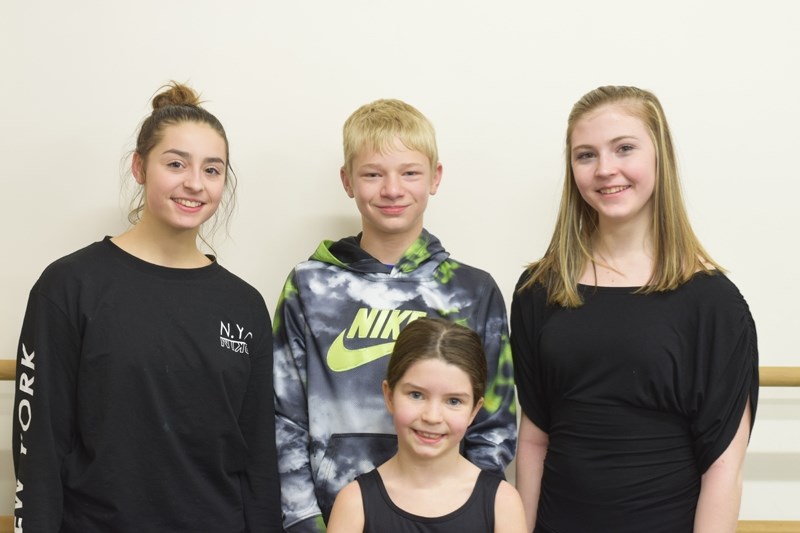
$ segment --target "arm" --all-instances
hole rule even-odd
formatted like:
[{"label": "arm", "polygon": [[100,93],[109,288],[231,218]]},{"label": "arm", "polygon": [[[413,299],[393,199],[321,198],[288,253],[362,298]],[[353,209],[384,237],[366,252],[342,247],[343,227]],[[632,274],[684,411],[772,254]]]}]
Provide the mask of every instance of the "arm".
[{"label": "arm", "polygon": [[325,529],[321,511],[317,502],[310,462],[309,447],[310,443],[306,383],[305,318],[297,297],[293,276],[289,277],[285,285],[276,310],[273,332],[275,422],[283,520],[285,531],[293,533],[324,533]]},{"label": "arm", "polygon": [[71,449],[75,438],[76,378],[81,339],[76,329],[58,307],[34,289],[30,296],[19,343],[12,434],[12,452],[17,481],[14,520],[15,528],[29,532],[57,532],[62,527],[63,487],[61,472],[64,458]]},{"label": "arm", "polygon": [[247,532],[281,532],[280,484],[278,479],[274,407],[272,387],[272,337],[269,316],[262,299],[257,303],[259,307],[254,320],[264,328],[251,355],[251,369],[247,388],[239,417],[239,425],[247,444],[248,456],[247,466],[242,479],[242,499]]},{"label": "arm", "polygon": [[519,494],[514,487],[503,480],[498,487],[495,502],[495,522],[494,533],[523,533],[530,532],[532,529],[526,529],[524,509]]},{"label": "arm", "polygon": [[477,304],[479,308],[469,326],[479,333],[483,341],[489,374],[484,403],[475,420],[468,430],[464,440],[464,448],[467,458],[480,468],[503,474],[506,468],[515,455],[516,443],[516,406],[512,357],[509,341],[507,316],[502,296],[493,280],[489,277],[486,281],[486,294]]},{"label": "arm", "polygon": [[363,533],[365,520],[360,487],[357,481],[353,481],[343,488],[337,496],[330,516],[327,529],[328,533]]},{"label": "arm", "polygon": [[736,530],[742,490],[742,468],[750,432],[751,409],[748,401],[738,429],[730,445],[702,476],[700,493],[695,517],[694,532],[699,533],[734,533]]},{"label": "arm", "polygon": [[539,498],[545,458],[549,441],[548,435],[541,430],[523,413],[521,419],[520,424],[518,452],[516,466],[516,487],[521,497],[525,513],[525,521],[527,525],[527,531],[532,531],[536,521]]}]

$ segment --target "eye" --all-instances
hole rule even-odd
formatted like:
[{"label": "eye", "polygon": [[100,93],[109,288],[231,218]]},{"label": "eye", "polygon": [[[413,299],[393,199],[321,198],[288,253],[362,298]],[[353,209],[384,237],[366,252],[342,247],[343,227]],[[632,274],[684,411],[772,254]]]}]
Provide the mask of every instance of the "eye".
[{"label": "eye", "polygon": [[219,168],[215,167],[208,167],[205,172],[213,176],[218,176],[222,175],[222,171]]},{"label": "eye", "polygon": [[404,176],[416,176],[421,174],[421,172],[414,170],[410,170],[403,173]]},{"label": "eye", "polygon": [[380,174],[376,172],[367,172],[363,174],[363,177],[367,178],[372,179],[380,177]]},{"label": "eye", "polygon": [[464,403],[461,399],[457,398],[450,398],[447,400],[447,404],[452,407],[456,407],[460,406]]},{"label": "eye", "polygon": [[635,148],[633,145],[629,144],[622,144],[618,149],[619,152],[623,153],[627,153],[634,150]]},{"label": "eye", "polygon": [[594,153],[589,151],[581,151],[583,152],[578,152],[575,156],[575,160],[580,162],[587,161],[594,157]]},{"label": "eye", "polygon": [[171,161],[167,163],[167,166],[171,168],[183,168],[184,166],[183,162],[179,161]]},{"label": "eye", "polygon": [[422,399],[422,393],[418,391],[412,391],[408,393],[408,396],[412,399],[417,400]]}]

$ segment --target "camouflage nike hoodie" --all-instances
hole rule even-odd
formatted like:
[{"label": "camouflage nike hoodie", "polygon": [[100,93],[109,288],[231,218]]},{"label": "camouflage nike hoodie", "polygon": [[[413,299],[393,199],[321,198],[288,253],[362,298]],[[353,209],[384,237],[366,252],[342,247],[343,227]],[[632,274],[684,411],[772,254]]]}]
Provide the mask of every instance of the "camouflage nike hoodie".
[{"label": "camouflage nike hoodie", "polygon": [[327,521],[335,496],[344,485],[390,458],[397,448],[392,420],[384,406],[381,385],[395,338],[407,323],[424,316],[445,318],[474,329],[482,337],[489,366],[489,377],[484,406],[464,438],[463,453],[479,467],[501,473],[515,455],[516,427],[513,374],[504,301],[490,274],[451,259],[439,240],[424,230],[395,266],[385,266],[359,247],[359,237],[349,237],[336,242],[324,241],[309,260],[296,266],[286,282],[274,316],[274,376],[277,441],[284,527],[289,532],[324,531],[321,515]]}]

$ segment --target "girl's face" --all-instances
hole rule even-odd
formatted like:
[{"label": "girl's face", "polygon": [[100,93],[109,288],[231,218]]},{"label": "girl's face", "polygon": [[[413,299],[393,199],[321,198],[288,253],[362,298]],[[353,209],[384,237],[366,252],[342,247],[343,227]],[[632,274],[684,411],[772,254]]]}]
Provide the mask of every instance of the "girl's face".
[{"label": "girl's face", "polygon": [[164,128],[162,140],[148,153],[146,163],[138,153],[133,156],[133,173],[138,183],[144,186],[144,203],[141,222],[158,225],[165,229],[197,231],[202,223],[209,219],[217,209],[224,189],[226,172],[226,148],[224,139],[208,125],[194,122],[184,122]]},{"label": "girl's face", "polygon": [[389,389],[387,381],[382,382],[386,407],[393,416],[400,451],[413,454],[419,458],[432,459],[458,453],[460,442],[483,403],[482,398],[476,400],[473,396],[470,378],[462,369],[435,358],[420,359],[410,366],[393,389]]},{"label": "girl's face", "polygon": [[610,104],[599,108],[587,114],[576,122],[570,138],[572,168],[576,185],[582,197],[598,214],[601,227],[613,224],[643,224],[649,227],[652,219],[653,203],[652,199],[656,180],[656,152],[646,126],[622,104]]}]

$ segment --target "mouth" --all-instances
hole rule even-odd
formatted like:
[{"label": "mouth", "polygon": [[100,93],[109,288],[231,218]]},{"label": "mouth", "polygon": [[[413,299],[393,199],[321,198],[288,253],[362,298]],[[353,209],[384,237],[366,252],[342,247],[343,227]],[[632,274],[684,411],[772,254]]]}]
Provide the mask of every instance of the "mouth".
[{"label": "mouth", "polygon": [[440,441],[444,438],[445,434],[439,433],[434,433],[426,432],[418,430],[413,430],[416,435],[425,443],[436,443]]},{"label": "mouth", "polygon": [[408,206],[402,205],[388,205],[386,206],[379,206],[378,209],[385,214],[394,215],[403,213]]},{"label": "mouth", "polygon": [[630,185],[625,185],[619,186],[610,187],[599,189],[599,193],[603,195],[609,195],[621,192],[630,188]]},{"label": "mouth", "polygon": [[186,199],[184,198],[173,198],[172,200],[176,203],[182,206],[189,208],[196,208],[200,207],[205,204],[200,201]]}]

